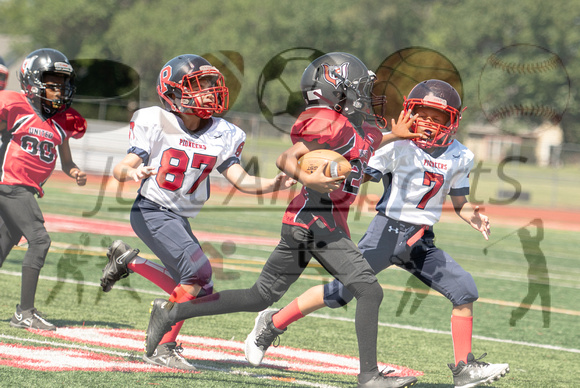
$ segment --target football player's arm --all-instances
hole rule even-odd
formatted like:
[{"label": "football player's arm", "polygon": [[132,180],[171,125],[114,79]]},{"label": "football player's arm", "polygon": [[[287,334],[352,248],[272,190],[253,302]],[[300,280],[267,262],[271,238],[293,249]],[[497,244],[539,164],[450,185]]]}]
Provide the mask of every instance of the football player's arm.
[{"label": "football player's arm", "polygon": [[63,171],[69,176],[75,180],[78,186],[84,186],[87,180],[86,173],[81,170],[73,161],[69,143],[68,137],[58,148],[61,161],[61,166]]},{"label": "football player's arm", "polygon": [[455,211],[457,215],[482,234],[487,241],[490,234],[491,235],[489,218],[480,212],[479,206],[474,206],[470,204],[465,196],[450,196]]},{"label": "football player's arm", "polygon": [[113,170],[113,176],[120,182],[124,182],[131,179],[137,182],[150,176],[157,174],[154,167],[142,165],[143,161],[137,154],[132,153],[128,153],[123,160],[116,165]]},{"label": "football player's arm", "polygon": [[344,178],[338,177],[332,178],[324,176],[324,169],[328,162],[319,166],[318,169],[311,174],[303,171],[298,164],[298,161],[305,153],[326,147],[316,142],[305,143],[307,142],[298,141],[291,147],[281,154],[278,158],[276,162],[277,167],[287,175],[309,188],[322,193],[329,193],[339,188]]},{"label": "football player's arm", "polygon": [[275,178],[262,178],[248,174],[240,164],[236,163],[229,167],[221,174],[240,191],[250,194],[264,194],[289,188],[297,182],[283,173],[278,174]]},{"label": "football player's arm", "polygon": [[419,133],[411,132],[410,129],[412,125],[418,117],[417,115],[413,116],[411,115],[411,111],[408,111],[406,115],[402,110],[396,123],[394,119],[391,119],[391,132],[385,133],[379,146],[379,148],[393,141],[404,139],[408,139],[417,138],[427,139],[429,137],[422,132]]}]

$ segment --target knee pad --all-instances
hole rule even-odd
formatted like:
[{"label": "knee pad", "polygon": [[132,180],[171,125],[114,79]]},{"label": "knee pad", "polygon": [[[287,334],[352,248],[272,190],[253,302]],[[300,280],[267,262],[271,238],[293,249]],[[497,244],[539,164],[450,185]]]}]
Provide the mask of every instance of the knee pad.
[{"label": "knee pad", "polygon": [[457,288],[453,294],[449,298],[453,305],[456,306],[474,302],[478,299],[478,291],[475,282],[470,274],[466,272],[459,283],[461,286]]},{"label": "knee pad", "polygon": [[31,267],[37,269],[41,269],[44,265],[47,254],[51,244],[51,239],[46,230],[39,230],[32,239],[28,240],[29,246],[23,260],[23,266]]},{"label": "knee pad", "polygon": [[366,300],[372,300],[376,304],[380,305],[383,299],[383,291],[378,281],[375,281],[371,283],[359,282],[361,283],[354,283],[349,286],[349,289],[357,300],[361,298],[366,298]]},{"label": "knee pad", "polygon": [[253,311],[259,312],[271,306],[280,299],[274,298],[272,293],[261,291],[257,284],[254,284],[248,291],[246,296],[252,305]]}]

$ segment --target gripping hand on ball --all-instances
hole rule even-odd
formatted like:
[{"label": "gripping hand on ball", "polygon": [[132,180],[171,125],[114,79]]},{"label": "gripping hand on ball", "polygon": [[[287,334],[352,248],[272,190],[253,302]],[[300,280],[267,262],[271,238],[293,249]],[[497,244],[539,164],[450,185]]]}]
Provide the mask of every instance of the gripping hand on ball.
[{"label": "gripping hand on ball", "polygon": [[329,162],[324,162],[326,163],[320,165],[312,174],[305,174],[301,176],[303,185],[310,189],[314,190],[321,193],[329,193],[341,187],[342,183],[346,176],[328,177],[323,173]]}]

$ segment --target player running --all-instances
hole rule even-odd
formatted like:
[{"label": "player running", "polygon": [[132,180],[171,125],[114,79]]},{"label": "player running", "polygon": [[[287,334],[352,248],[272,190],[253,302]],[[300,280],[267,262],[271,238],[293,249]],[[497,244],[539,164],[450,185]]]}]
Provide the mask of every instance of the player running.
[{"label": "player running", "polygon": [[[290,203],[283,217],[280,242],[268,259],[257,281],[251,288],[225,291],[184,303],[174,303],[161,299],[154,301],[147,333],[146,352],[151,354],[164,333],[176,322],[187,318],[237,312],[258,312],[278,301],[302,273],[312,257],[322,264],[333,276],[341,281],[357,300],[355,327],[359,346],[360,370],[358,377],[359,387],[410,387],[418,380],[414,377],[401,377],[384,374],[378,370],[376,345],[379,307],[383,297],[382,290],[372,270],[350,237],[347,219],[349,208],[358,193],[363,171],[373,152],[383,144],[398,137],[393,134],[384,135],[373,125],[377,118],[372,112],[373,99],[371,93],[376,77],[359,59],[350,54],[337,52],[323,55],[312,62],[304,71],[301,81],[301,90],[308,107],[297,119],[291,130],[292,146],[277,159],[277,167],[303,184],[302,190]],[[323,165],[311,175],[300,170],[297,162],[300,157],[310,151],[325,148],[333,150],[343,155],[355,167],[348,177],[327,178],[323,173]],[[394,132],[407,137],[422,136],[408,131],[414,120],[401,114],[397,124],[393,122]]]},{"label": "player running", "polygon": [[[413,88],[404,104],[404,113],[416,115],[416,123],[411,130],[431,133],[430,139],[399,140],[383,147],[371,159],[365,172],[366,180],[383,181],[385,191],[377,206],[378,212],[358,245],[373,271],[377,273],[394,264],[410,272],[428,286],[446,296],[452,304],[451,326],[455,363],[450,365],[456,387],[471,387],[495,380],[505,375],[509,370],[508,364],[488,364],[475,359],[471,352],[473,315],[473,302],[479,298],[473,277],[445,252],[434,245],[433,225],[439,221],[445,196],[449,195],[457,215],[488,239],[490,228],[488,217],[480,213],[479,207],[469,206],[466,197],[469,193],[469,174],[474,162],[474,154],[454,138],[461,116],[461,99],[455,89],[447,83],[439,80],[429,80],[420,83]],[[259,365],[266,351],[278,335],[282,334],[291,323],[325,306],[336,308],[346,305],[353,297],[352,292],[338,280],[311,288],[280,311],[266,310],[258,314],[254,328],[245,341],[246,358],[253,365]]]},{"label": "player running", "polygon": [[35,297],[40,271],[44,264],[51,242],[45,227],[42,213],[34,196],[43,197],[42,187],[55,169],[57,158],[60,154],[62,170],[76,181],[77,185],[82,186],[86,183],[86,174],[73,162],[69,144],[69,138],[82,138],[86,129],[86,120],[70,106],[75,92],[74,82],[75,72],[65,55],[55,49],[43,48],[32,52],[25,58],[18,76],[23,93],[4,90],[0,92],[0,132],[1,136],[0,159],[0,268],[14,245],[24,236],[28,242],[28,248],[22,262],[21,301],[9,323],[12,327],[42,330],[56,330],[55,325],[44,319],[35,307]]},{"label": "player running", "polygon": [[[241,192],[256,194],[267,193],[290,187],[296,182],[282,173],[270,180],[249,175],[239,164],[246,136],[240,128],[222,118],[211,117],[228,109],[229,93],[221,73],[206,60],[198,55],[187,54],[175,57],[165,64],[158,77],[156,90],[164,107],[151,107],[138,110],[131,119],[129,137],[130,147],[125,158],[115,166],[113,174],[118,181],[123,182],[132,179],[142,183],[130,214],[131,225],[136,234],[162,262],[162,266],[139,257],[139,251],[120,240],[114,241],[109,248],[107,254],[109,261],[104,268],[101,283],[103,291],[108,292],[118,280],[135,272],[148,279],[169,294],[172,302],[189,301],[199,296],[212,294],[212,268],[191,228],[188,218],[194,218],[210,196],[209,174],[216,169]],[[189,370],[196,369],[180,355],[182,349],[175,341],[183,322],[178,322],[162,339],[156,349],[143,357],[146,362],[167,367]]]}]

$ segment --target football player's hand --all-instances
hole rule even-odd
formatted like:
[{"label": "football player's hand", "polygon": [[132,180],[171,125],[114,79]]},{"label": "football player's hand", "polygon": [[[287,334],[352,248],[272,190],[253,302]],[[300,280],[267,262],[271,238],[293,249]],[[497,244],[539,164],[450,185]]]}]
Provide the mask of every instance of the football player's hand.
[{"label": "football player's hand", "polygon": [[328,161],[319,166],[312,174],[306,174],[303,178],[303,184],[307,187],[313,190],[317,191],[321,193],[329,193],[341,187],[342,183],[346,177],[345,176],[331,177],[327,177],[324,173],[325,169],[329,162]]},{"label": "football player's hand", "polygon": [[282,172],[281,172],[274,178],[275,180],[275,185],[274,183],[275,190],[282,190],[287,189],[291,187],[297,183],[297,181],[286,174]]},{"label": "football player's hand", "polygon": [[79,186],[83,186],[85,185],[87,181],[87,177],[85,172],[84,172],[80,170],[76,169],[72,171],[71,172],[72,177],[75,179],[77,185]]},{"label": "football player's hand", "polygon": [[489,240],[489,235],[491,234],[489,218],[485,215],[480,212],[479,206],[475,206],[473,214],[470,220],[470,225],[475,229],[482,233],[482,234],[486,240]]},{"label": "football player's hand", "polygon": [[128,172],[128,176],[132,178],[133,180],[137,182],[140,180],[145,179],[153,175],[157,174],[154,167],[150,166],[140,166]]},{"label": "football player's hand", "polygon": [[396,123],[394,119],[391,119],[391,130],[394,135],[401,139],[409,139],[416,138],[427,139],[428,135],[420,127],[418,133],[410,131],[410,129],[418,117],[417,115],[412,115],[410,110],[406,114],[402,110]]}]

